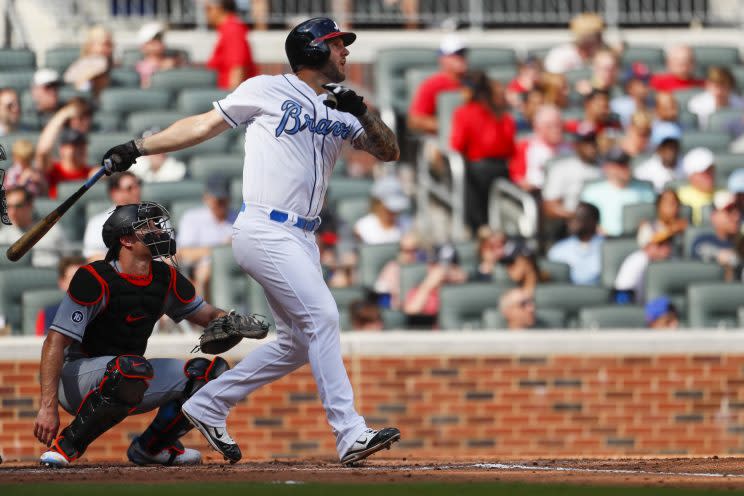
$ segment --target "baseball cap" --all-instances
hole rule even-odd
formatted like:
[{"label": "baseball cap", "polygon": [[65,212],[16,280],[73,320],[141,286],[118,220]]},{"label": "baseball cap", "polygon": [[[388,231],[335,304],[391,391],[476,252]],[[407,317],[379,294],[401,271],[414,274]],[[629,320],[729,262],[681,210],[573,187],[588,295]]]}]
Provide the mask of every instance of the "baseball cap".
[{"label": "baseball cap", "polygon": [[453,54],[463,55],[467,48],[463,40],[459,36],[453,35],[446,35],[442,40],[438,51],[439,55],[455,55]]},{"label": "baseball cap", "polygon": [[720,190],[715,193],[713,199],[713,205],[716,210],[724,210],[736,205],[736,200],[735,196],[732,192],[728,191]]},{"label": "baseball cap", "polygon": [[740,193],[744,193],[744,168],[740,168],[733,171],[729,176],[727,183],[727,189],[731,192],[735,194]]},{"label": "baseball cap", "polygon": [[618,147],[614,147],[608,151],[604,158],[604,163],[611,163],[623,165],[629,165],[631,158],[625,151]]},{"label": "baseball cap", "polygon": [[650,138],[650,142],[653,147],[657,147],[666,141],[673,140],[678,142],[681,140],[682,134],[681,128],[676,124],[671,122],[661,121],[654,124]]},{"label": "baseball cap", "polygon": [[140,46],[152,40],[166,31],[164,25],[158,22],[152,22],[146,24],[139,29],[137,36],[137,41]]},{"label": "baseball cap", "polygon": [[56,70],[48,68],[42,68],[37,70],[34,74],[33,79],[33,86],[53,86],[61,85],[62,81],[59,74]]},{"label": "baseball cap", "polygon": [[670,299],[665,296],[660,296],[648,302],[645,307],[645,320],[647,324],[649,324],[660,318],[670,311],[676,311],[676,308]]},{"label": "baseball cap", "polygon": [[73,128],[64,128],[60,134],[59,139],[60,144],[71,144],[76,145],[85,144],[88,142],[87,138],[85,134]]},{"label": "baseball cap", "polygon": [[580,39],[600,33],[604,30],[604,21],[599,15],[592,13],[582,13],[573,18],[570,23],[570,29],[576,38]]},{"label": "baseball cap", "polygon": [[408,197],[404,192],[400,182],[395,176],[385,176],[374,183],[371,192],[372,197],[378,199],[390,211],[398,213],[408,209],[410,206],[410,201]]},{"label": "baseball cap", "polygon": [[220,174],[213,174],[208,177],[206,183],[206,192],[210,195],[218,199],[225,199],[230,197],[230,183],[228,178]]},{"label": "baseball cap", "polygon": [[689,176],[696,173],[704,172],[714,165],[715,159],[713,152],[707,148],[701,147],[696,147],[688,152],[683,159],[683,170],[686,176]]}]

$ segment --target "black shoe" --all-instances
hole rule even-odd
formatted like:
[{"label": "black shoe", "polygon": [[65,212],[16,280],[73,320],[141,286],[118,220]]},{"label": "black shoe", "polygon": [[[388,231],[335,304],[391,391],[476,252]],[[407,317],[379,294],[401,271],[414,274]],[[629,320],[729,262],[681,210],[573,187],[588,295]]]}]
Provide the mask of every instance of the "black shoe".
[{"label": "black shoe", "polygon": [[400,431],[396,428],[388,427],[378,431],[373,429],[367,429],[355,442],[349,450],[341,459],[341,463],[345,465],[350,465],[360,461],[366,458],[372,454],[385,448],[390,449],[391,445],[400,439]]},{"label": "black shoe", "polygon": [[185,410],[181,410],[183,414],[194,427],[206,438],[208,442],[215,450],[219,452],[232,464],[236,463],[243,457],[240,449],[236,442],[232,439],[224,428],[208,426],[191,416]]}]

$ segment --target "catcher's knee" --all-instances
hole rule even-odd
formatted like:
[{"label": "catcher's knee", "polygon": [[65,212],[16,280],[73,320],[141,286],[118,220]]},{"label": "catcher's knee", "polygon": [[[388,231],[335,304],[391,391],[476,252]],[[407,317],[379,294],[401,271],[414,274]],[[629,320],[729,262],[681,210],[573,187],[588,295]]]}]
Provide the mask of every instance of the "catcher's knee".
[{"label": "catcher's knee", "polygon": [[125,405],[134,406],[141,403],[148,385],[148,381],[154,377],[154,371],[150,362],[140,355],[120,355],[111,360],[107,365],[103,380],[100,386],[102,396],[111,398],[115,402],[119,402]]},{"label": "catcher's knee", "polygon": [[214,379],[230,369],[228,362],[221,357],[216,357],[212,360],[202,357],[197,357],[187,361],[184,367],[184,373],[188,380],[184,392],[184,398],[189,398],[208,382]]}]

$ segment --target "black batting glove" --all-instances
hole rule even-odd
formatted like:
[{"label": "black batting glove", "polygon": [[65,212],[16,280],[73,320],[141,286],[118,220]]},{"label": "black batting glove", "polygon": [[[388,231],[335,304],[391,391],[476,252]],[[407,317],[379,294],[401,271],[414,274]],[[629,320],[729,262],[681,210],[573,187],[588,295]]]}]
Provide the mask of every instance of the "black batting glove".
[{"label": "black batting glove", "polygon": [[359,96],[352,90],[343,86],[333,83],[322,84],[322,87],[329,91],[330,95],[323,103],[330,108],[334,108],[340,111],[349,113],[357,117],[361,116],[367,112],[367,106],[363,101],[363,97]]},{"label": "black batting glove", "polygon": [[113,173],[127,171],[142,154],[138,149],[134,140],[133,140],[126,143],[114,146],[105,153],[103,157],[103,163],[105,167],[107,176]]}]

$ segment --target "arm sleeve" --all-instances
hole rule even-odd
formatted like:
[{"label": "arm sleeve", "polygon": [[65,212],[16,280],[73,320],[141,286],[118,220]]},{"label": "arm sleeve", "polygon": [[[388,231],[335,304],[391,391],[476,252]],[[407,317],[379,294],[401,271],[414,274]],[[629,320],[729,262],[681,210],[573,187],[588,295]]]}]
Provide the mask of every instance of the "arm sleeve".
[{"label": "arm sleeve", "polygon": [[165,313],[176,322],[179,322],[193,313],[199,310],[205,303],[202,297],[196,294],[194,287],[188,279],[177,271],[174,271],[175,275],[175,281],[172,280],[170,290],[166,298],[165,309]]},{"label": "arm sleeve", "polygon": [[214,108],[221,114],[223,118],[231,127],[235,128],[252,120],[262,112],[264,88],[267,78],[263,76],[258,76],[247,80],[242,83],[232,92],[224,98],[213,103]]},{"label": "arm sleeve", "polygon": [[65,294],[59,308],[51,325],[50,329],[69,337],[76,341],[81,342],[87,325],[97,316],[106,303],[106,297],[102,298],[99,302],[92,305],[83,305],[74,301],[69,294]]}]

